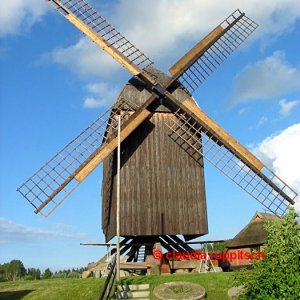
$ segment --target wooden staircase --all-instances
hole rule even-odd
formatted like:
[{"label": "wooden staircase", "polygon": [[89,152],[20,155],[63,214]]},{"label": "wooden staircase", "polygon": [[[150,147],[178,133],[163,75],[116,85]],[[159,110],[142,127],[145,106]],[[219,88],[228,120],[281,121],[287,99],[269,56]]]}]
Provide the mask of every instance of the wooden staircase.
[{"label": "wooden staircase", "polygon": [[116,299],[126,299],[145,300],[149,300],[150,298],[150,292],[149,288],[150,288],[149,284],[134,284],[132,285],[118,285],[116,291],[115,295]]},{"label": "wooden staircase", "polygon": [[137,253],[136,261],[139,262],[144,262],[145,260],[145,247],[143,244],[139,249]]},{"label": "wooden staircase", "polygon": [[[136,257],[135,257],[134,261],[138,263],[142,263],[145,262],[146,256],[145,247],[143,244],[138,250],[136,253]],[[141,275],[145,275],[146,271],[145,269],[138,269],[134,271],[136,272],[134,273]]]}]

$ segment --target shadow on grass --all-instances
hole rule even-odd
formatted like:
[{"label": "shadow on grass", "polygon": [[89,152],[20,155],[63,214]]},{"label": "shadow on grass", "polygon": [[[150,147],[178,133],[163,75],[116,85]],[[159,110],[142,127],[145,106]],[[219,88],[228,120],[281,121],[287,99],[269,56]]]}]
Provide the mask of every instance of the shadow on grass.
[{"label": "shadow on grass", "polygon": [[27,295],[33,291],[34,290],[22,290],[18,291],[8,291],[0,292],[0,300],[20,300]]}]

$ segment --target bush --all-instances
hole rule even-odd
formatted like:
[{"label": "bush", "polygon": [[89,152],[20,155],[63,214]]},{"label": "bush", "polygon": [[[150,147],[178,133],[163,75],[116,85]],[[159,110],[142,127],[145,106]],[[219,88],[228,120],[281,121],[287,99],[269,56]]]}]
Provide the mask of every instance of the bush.
[{"label": "bush", "polygon": [[67,277],[70,278],[81,278],[81,274],[80,274],[77,272],[72,272],[68,273]]},{"label": "bush", "polygon": [[31,275],[26,275],[24,278],[24,280],[29,280],[27,281],[33,280],[33,276]]},{"label": "bush", "polygon": [[300,228],[299,223],[295,220],[298,216],[292,207],[288,214],[284,216],[282,220],[269,221],[265,223],[264,227],[269,235],[264,250],[266,258],[263,260],[253,262],[254,269],[250,271],[242,271],[237,274],[235,280],[238,285],[243,284],[245,287],[245,293],[238,298],[240,299],[251,299],[271,300],[279,299],[292,300],[299,299],[300,291]]},{"label": "bush", "polygon": [[67,276],[67,274],[65,273],[59,272],[61,273],[57,272],[59,273],[54,273],[52,276],[52,278],[66,278]]}]

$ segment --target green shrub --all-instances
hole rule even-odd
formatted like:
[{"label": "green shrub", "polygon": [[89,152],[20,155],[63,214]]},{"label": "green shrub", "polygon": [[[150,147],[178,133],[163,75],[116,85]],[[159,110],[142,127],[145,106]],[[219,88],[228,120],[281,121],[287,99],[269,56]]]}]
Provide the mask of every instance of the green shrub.
[{"label": "green shrub", "polygon": [[276,299],[292,300],[299,299],[300,291],[300,230],[299,223],[295,220],[298,216],[292,207],[282,220],[267,221],[264,226],[269,235],[265,247],[264,251],[266,258],[263,260],[253,262],[255,268],[250,271],[242,271],[238,273],[235,279],[236,284],[245,286],[245,293],[239,297],[239,299],[278,300]]},{"label": "green shrub", "polygon": [[68,273],[67,277],[70,278],[81,278],[81,274],[80,274],[77,272],[72,272]]},{"label": "green shrub", "polygon": [[26,275],[24,278],[24,280],[33,280],[33,276],[31,275]]},{"label": "green shrub", "polygon": [[54,273],[51,278],[66,278],[67,276],[67,274],[65,273],[59,272],[61,273]]}]

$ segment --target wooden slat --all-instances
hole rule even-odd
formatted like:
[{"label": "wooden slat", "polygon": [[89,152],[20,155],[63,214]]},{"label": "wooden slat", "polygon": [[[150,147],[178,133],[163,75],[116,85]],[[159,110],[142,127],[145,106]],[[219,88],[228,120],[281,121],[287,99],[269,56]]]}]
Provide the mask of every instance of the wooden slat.
[{"label": "wooden slat", "polygon": [[[201,156],[198,162],[184,149],[176,144],[169,136],[172,131],[164,124],[174,115],[171,113],[154,112],[152,116],[144,122],[122,143],[122,161],[121,176],[122,180],[121,199],[121,236],[132,235],[141,235],[192,234],[202,235],[207,233],[207,215],[204,188],[203,161]],[[111,206],[105,214],[109,222],[103,229],[109,241],[115,234],[115,213],[116,177],[112,178],[112,192],[103,194],[102,200]],[[103,178],[110,177],[108,173],[104,173]],[[108,162],[108,161],[104,161],[104,168]],[[115,170],[116,160],[112,168]]]},{"label": "wooden slat", "polygon": [[224,34],[224,30],[221,26],[217,26],[215,29],[204,38],[195,46],[188,52],[176,63],[169,69],[169,72],[174,76],[172,79],[180,77],[199,57],[218,39]]},{"label": "wooden slat", "polygon": [[120,264],[120,268],[123,270],[144,270],[153,266],[144,262],[124,262]]}]

